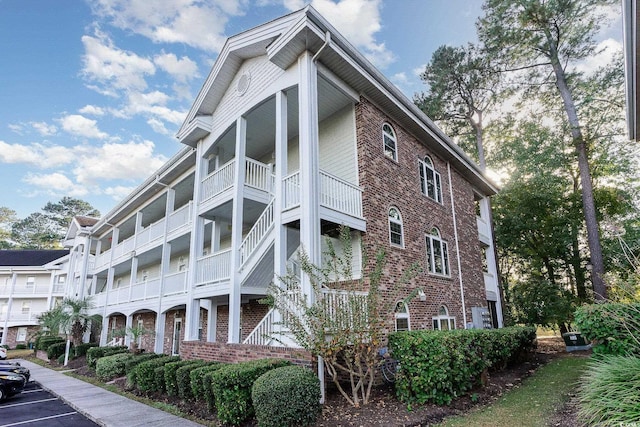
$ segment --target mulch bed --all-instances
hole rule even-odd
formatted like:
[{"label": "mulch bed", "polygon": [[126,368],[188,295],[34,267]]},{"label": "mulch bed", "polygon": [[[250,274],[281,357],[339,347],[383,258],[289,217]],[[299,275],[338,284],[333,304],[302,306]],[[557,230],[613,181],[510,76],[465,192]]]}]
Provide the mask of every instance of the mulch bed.
[{"label": "mulch bed", "polygon": [[[395,398],[392,386],[386,385],[374,389],[368,405],[360,408],[353,408],[336,390],[328,389],[322,413],[314,427],[404,426],[426,426],[431,425],[451,416],[463,414],[477,407],[488,405],[532,374],[537,368],[558,357],[564,357],[568,355],[564,350],[564,344],[561,338],[554,337],[547,339],[538,339],[538,350],[524,363],[506,368],[500,371],[490,373],[487,385],[470,391],[468,394],[455,400],[448,406],[439,406],[432,404],[413,406],[410,411],[406,405]],[[186,403],[177,398],[172,398],[162,394],[144,396],[155,400],[174,405],[184,412],[192,416],[213,423],[217,420],[215,416],[209,413],[204,403]],[[570,397],[569,401],[555,413],[549,425],[567,427],[577,427],[581,425],[576,419],[577,407],[574,399]],[[93,371],[87,368],[83,358],[71,361],[67,368],[74,369],[76,374],[95,377]],[[120,378],[113,383],[124,389],[125,378]],[[255,421],[243,425],[247,427],[255,426]]]}]

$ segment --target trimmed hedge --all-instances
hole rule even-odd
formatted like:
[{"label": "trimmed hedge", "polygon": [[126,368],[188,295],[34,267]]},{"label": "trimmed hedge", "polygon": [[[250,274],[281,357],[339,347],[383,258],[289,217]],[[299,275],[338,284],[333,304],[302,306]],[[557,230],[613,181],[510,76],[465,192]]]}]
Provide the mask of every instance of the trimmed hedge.
[{"label": "trimmed hedge", "polygon": [[[66,348],[66,343],[64,340],[63,342],[59,342],[51,344],[47,348],[47,358],[50,360],[57,360],[61,356],[65,354]],[[73,345],[71,342],[70,353],[73,356]]]},{"label": "trimmed hedge", "polygon": [[633,337],[629,331],[636,333],[636,338],[640,339],[640,304],[605,303],[582,306],[575,311],[575,324],[585,339],[593,342],[593,354],[628,355],[640,356],[640,345]]},{"label": "trimmed hedge", "polygon": [[192,371],[201,367],[206,366],[208,362],[198,360],[191,364],[186,365],[178,368],[176,372],[176,380],[178,392],[179,397],[184,400],[193,400],[194,397],[192,393],[190,374]]},{"label": "trimmed hedge", "polygon": [[268,371],[257,379],[252,386],[252,402],[259,427],[304,426],[313,424],[321,411],[320,399],[321,395],[319,378],[311,370],[298,366],[285,366]]},{"label": "trimmed hedge", "polygon": [[212,372],[217,370],[227,365],[219,362],[211,362],[206,365],[200,368],[196,368],[189,373],[191,390],[192,395],[195,400],[205,400],[205,389],[203,381],[205,376],[208,372]]},{"label": "trimmed hedge", "polygon": [[124,353],[129,351],[128,347],[124,346],[106,346],[104,347],[92,347],[87,350],[87,356],[86,361],[88,366],[95,369],[96,365],[96,362],[99,358],[119,353]]},{"label": "trimmed hedge", "polygon": [[16,350],[22,350],[27,349],[27,345],[25,344],[17,344],[15,347]]},{"label": "trimmed hedge", "polygon": [[130,389],[134,387],[137,381],[135,367],[141,363],[149,360],[156,359],[161,357],[165,357],[167,355],[155,353],[140,353],[135,355],[135,357],[130,359],[126,361],[125,368],[125,372],[127,376],[126,384],[126,388]]},{"label": "trimmed hedge", "polygon": [[134,357],[134,355],[130,353],[117,353],[112,355],[103,357],[97,360],[96,365],[96,374],[99,379],[103,380],[110,380],[117,377],[123,376],[125,373],[126,362],[130,359]]},{"label": "trimmed hedge", "polygon": [[423,404],[427,402],[433,402],[437,404],[449,404],[454,398],[462,395],[481,381],[482,373],[489,369],[498,369],[524,355],[535,347],[535,327],[511,327],[507,328],[488,330],[417,331],[393,333],[389,335],[389,348],[394,358],[398,360],[401,367],[395,386],[397,396],[402,402]]},{"label": "trimmed hedge", "polygon": [[[161,378],[157,378],[156,369],[162,367],[166,364],[180,360],[178,356],[165,356],[145,361],[139,364],[133,369],[135,381],[132,385],[136,386],[141,392],[148,392],[159,391],[164,382],[164,369],[162,372]],[[161,379],[162,384],[158,383]]]},{"label": "trimmed hedge", "polygon": [[164,372],[164,366],[160,366],[155,368],[154,369],[154,377],[153,375],[154,386],[152,391],[160,392],[161,393],[165,393],[166,391],[165,379]]},{"label": "trimmed hedge", "polygon": [[47,350],[50,345],[62,342],[65,342],[64,338],[57,336],[41,336],[36,339],[36,349],[38,350],[47,351]]},{"label": "trimmed hedge", "polygon": [[177,370],[182,367],[191,365],[198,362],[197,360],[180,360],[180,361],[168,363],[169,364],[164,365],[164,379],[165,389],[168,396],[178,396]]},{"label": "trimmed hedge", "polygon": [[276,368],[291,365],[289,361],[277,359],[263,359],[253,361],[227,365],[219,369],[211,374],[211,388],[204,393],[212,393],[215,397],[215,404],[218,420],[224,424],[239,425],[254,415],[254,410],[251,399],[251,388],[256,380],[265,373]]},{"label": "trimmed hedge", "polygon": [[96,343],[83,343],[74,348],[74,353],[76,358],[77,357],[86,356],[87,352],[90,348],[98,347],[100,345]]}]

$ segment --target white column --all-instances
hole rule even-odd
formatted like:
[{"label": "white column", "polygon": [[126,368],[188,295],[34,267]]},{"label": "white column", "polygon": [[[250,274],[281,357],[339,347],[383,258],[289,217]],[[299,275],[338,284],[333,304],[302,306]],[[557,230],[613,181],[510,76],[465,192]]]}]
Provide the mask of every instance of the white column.
[{"label": "white column", "polygon": [[139,261],[137,256],[133,256],[131,260],[131,273],[129,289],[128,295],[128,301],[131,301],[132,295],[132,291],[133,287],[137,282],[137,277],[138,263]]},{"label": "white column", "polygon": [[14,292],[17,279],[17,273],[12,272],[11,286],[11,290],[9,296],[7,306],[7,311],[3,328],[3,333],[2,338],[0,341],[0,345],[6,344],[8,333],[8,323],[11,312]]},{"label": "white column", "polygon": [[[108,341],[109,323],[110,318],[103,316],[103,319],[101,327],[100,342],[99,341],[100,346],[104,346],[106,345]],[[105,306],[105,312],[106,310],[106,304]]]},{"label": "white column", "polygon": [[218,303],[211,300],[210,307],[208,311],[207,322],[207,333],[206,342],[216,342],[217,322],[217,317]]},{"label": "white column", "polygon": [[240,254],[239,249],[242,242],[243,216],[244,191],[246,140],[246,127],[247,125],[245,117],[239,117],[236,123],[236,143],[235,160],[236,166],[234,182],[234,188],[235,192],[233,201],[232,226],[231,278],[229,296],[229,318],[228,343],[240,343],[240,333],[241,287],[239,270],[240,264]]},{"label": "white column", "polygon": [[166,318],[166,313],[160,313],[160,312],[156,315],[155,332],[155,336],[154,353],[164,353],[165,326]]},{"label": "white column", "polygon": [[[276,123],[275,146],[275,180],[274,225],[275,229],[274,252],[274,283],[281,285],[278,278],[286,276],[287,248],[286,228],[282,223],[282,211],[284,203],[283,179],[288,173],[288,140],[287,127],[288,107],[286,95],[282,90],[276,94]],[[275,311],[275,323],[281,322],[281,313]]]},{"label": "white column", "polygon": [[131,338],[127,332],[126,334],[126,331],[130,330],[128,329],[133,327],[133,314],[128,314],[130,315],[126,315],[125,330],[125,339],[124,343],[125,347],[130,345]]},{"label": "white column", "polygon": [[[313,62],[310,52],[306,52],[298,59],[299,71],[299,152],[301,187],[301,204],[300,237],[302,247],[307,252],[310,261],[314,264],[319,265],[321,261],[321,251],[319,205],[319,146],[318,123],[317,65]],[[313,292],[308,275],[302,274],[301,281],[302,291],[309,296],[309,303],[313,303]]]}]

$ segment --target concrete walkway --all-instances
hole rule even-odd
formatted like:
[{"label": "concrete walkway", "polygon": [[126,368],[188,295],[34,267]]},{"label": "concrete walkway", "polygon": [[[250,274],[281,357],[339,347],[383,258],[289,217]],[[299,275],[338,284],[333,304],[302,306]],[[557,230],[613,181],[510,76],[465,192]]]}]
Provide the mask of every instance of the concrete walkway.
[{"label": "concrete walkway", "polygon": [[28,361],[19,360],[21,365],[30,369],[32,380],[36,381],[46,390],[57,396],[77,411],[101,426],[110,427],[132,427],[136,426],[173,427],[177,426],[184,427],[200,426],[201,425],[132,400],[88,383]]}]

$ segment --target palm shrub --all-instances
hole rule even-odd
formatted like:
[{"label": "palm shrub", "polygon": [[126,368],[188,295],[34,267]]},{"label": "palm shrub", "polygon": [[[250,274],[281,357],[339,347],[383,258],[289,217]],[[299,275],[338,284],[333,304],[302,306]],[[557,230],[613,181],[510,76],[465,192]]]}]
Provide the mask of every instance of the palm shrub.
[{"label": "palm shrub", "polygon": [[96,365],[96,376],[102,380],[108,380],[125,375],[125,367],[127,361],[134,357],[134,355],[130,353],[117,353],[112,355],[103,357],[97,360]]},{"label": "palm shrub", "polygon": [[579,415],[583,420],[591,425],[605,426],[625,426],[640,425],[640,358],[632,356],[613,356],[609,355],[598,359],[594,359],[587,369],[581,380],[578,395],[580,403]]},{"label": "palm shrub", "polygon": [[251,397],[259,427],[265,427],[305,426],[313,424],[321,410],[320,400],[321,395],[319,378],[311,370],[298,366],[286,366],[271,370],[262,375],[253,383]]},{"label": "palm shrub", "polygon": [[177,369],[176,374],[176,380],[178,391],[178,395],[181,399],[186,400],[193,400],[194,397],[192,393],[190,373],[194,370],[202,367],[207,365],[208,362],[197,360],[199,361],[194,361],[194,363],[183,366]]}]

